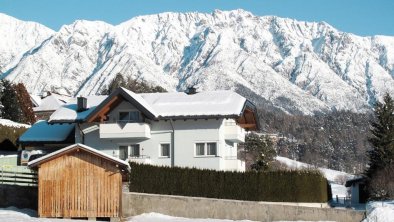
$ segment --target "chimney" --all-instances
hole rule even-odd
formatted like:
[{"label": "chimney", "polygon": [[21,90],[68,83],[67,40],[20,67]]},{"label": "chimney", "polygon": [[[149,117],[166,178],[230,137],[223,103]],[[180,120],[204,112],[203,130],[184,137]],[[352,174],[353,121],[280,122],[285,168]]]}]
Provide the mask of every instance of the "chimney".
[{"label": "chimney", "polygon": [[197,93],[196,88],[195,89],[192,85],[192,87],[188,87],[185,92],[186,94],[191,95],[196,94]]},{"label": "chimney", "polygon": [[77,100],[77,112],[81,112],[87,110],[87,100],[86,98],[81,96],[82,97],[78,97]]}]

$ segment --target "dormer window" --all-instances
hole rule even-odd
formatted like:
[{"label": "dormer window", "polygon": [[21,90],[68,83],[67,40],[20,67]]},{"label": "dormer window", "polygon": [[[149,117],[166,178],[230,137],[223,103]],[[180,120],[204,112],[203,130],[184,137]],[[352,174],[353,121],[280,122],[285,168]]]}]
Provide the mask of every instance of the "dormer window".
[{"label": "dormer window", "polygon": [[140,115],[139,111],[122,111],[120,112],[119,113],[119,121],[122,122],[140,122]]}]

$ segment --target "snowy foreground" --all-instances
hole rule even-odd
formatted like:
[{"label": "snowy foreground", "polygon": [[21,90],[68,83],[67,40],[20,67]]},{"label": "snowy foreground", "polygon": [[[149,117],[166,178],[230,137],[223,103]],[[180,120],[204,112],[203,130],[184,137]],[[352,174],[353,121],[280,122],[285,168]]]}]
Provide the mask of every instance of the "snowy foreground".
[{"label": "snowy foreground", "polygon": [[[55,222],[59,221],[64,222],[79,222],[83,221],[86,222],[86,220],[59,219],[46,219],[36,218],[36,212],[32,210],[26,209],[19,209],[12,207],[7,208],[0,208],[0,221],[25,222],[49,222],[53,221]],[[178,217],[174,217],[161,214],[157,213],[148,213],[144,214],[129,218],[128,218],[127,222],[237,222],[233,220],[211,219],[194,219]],[[247,220],[240,220],[239,222],[251,222],[253,221]]]},{"label": "snowy foreground", "polygon": [[[74,222],[87,221],[85,220],[56,219],[45,219],[37,218],[36,215],[37,215],[35,211],[28,209],[19,209],[12,207],[7,208],[0,208],[0,221],[25,222],[52,222],[50,221]],[[394,201],[388,201],[383,203],[381,202],[373,202],[368,204],[367,209],[367,218],[362,222],[394,222]],[[195,219],[169,216],[157,213],[148,213],[129,218],[127,221],[132,222],[155,222],[159,221],[164,222],[234,222],[234,220],[208,219]],[[246,220],[242,220],[242,222],[250,222],[252,221]]]},{"label": "snowy foreground", "polygon": [[366,208],[367,218],[362,222],[394,222],[394,201],[392,200],[393,201],[377,202],[372,202],[368,203]]}]

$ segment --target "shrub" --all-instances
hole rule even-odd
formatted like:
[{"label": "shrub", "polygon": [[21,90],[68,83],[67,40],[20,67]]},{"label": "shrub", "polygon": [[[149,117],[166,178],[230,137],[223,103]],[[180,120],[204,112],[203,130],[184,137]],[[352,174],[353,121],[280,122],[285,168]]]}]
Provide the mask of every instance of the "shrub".
[{"label": "shrub", "polygon": [[328,189],[329,187],[326,179],[318,170],[288,170],[257,172],[253,171],[247,172],[234,172],[194,169],[196,168],[187,168],[158,166],[130,163],[131,169],[129,180],[129,191],[134,192],[189,196],[228,199],[259,201],[292,202],[327,202],[330,197]]}]

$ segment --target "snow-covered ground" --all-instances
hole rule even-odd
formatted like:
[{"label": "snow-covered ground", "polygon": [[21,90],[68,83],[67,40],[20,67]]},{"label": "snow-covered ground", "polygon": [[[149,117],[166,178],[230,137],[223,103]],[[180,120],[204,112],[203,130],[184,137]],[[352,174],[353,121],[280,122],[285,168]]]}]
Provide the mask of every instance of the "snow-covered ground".
[{"label": "snow-covered ground", "polygon": [[[345,172],[324,168],[317,168],[318,169],[324,174],[327,179],[328,180],[332,182],[336,181],[341,177],[345,178],[350,179],[354,178],[354,175]],[[316,168],[316,167],[312,165],[297,161],[284,157],[278,156],[277,155],[276,160],[283,164],[285,164],[288,168],[295,169],[303,169]]]},{"label": "snow-covered ground", "polygon": [[86,222],[86,220],[81,220],[61,219],[55,219],[37,218],[37,212],[33,210],[29,209],[20,209],[13,207],[10,207],[6,208],[0,208],[0,221],[3,222],[50,222],[54,221],[55,222],[59,221],[64,222],[82,222],[82,221]]},{"label": "snow-covered ground", "polygon": [[[211,219],[195,219],[179,217],[175,217],[161,214],[157,213],[145,213],[147,214],[143,214],[129,218],[128,219],[127,221],[132,222],[155,222],[159,221],[164,222],[233,222],[234,220]],[[252,222],[249,220],[241,220],[244,222]]]},{"label": "snow-covered ground", "polygon": [[394,199],[390,201],[381,202],[379,201],[373,202],[369,202],[366,208],[367,218],[362,221],[365,222],[394,222]]},{"label": "snow-covered ground", "polygon": [[332,183],[330,184],[331,186],[333,197],[334,199],[337,196],[341,198],[348,197],[349,195],[348,190],[344,185]]},{"label": "snow-covered ground", "polygon": [[12,120],[4,119],[0,119],[0,125],[1,125],[17,128],[29,128],[30,126],[31,125],[23,124],[19,123],[11,121]]},{"label": "snow-covered ground", "polygon": [[[321,171],[330,183],[332,190],[332,197],[335,198],[337,196],[341,198],[349,196],[348,191],[348,189],[343,185],[345,184],[341,184],[340,180],[344,181],[347,180],[354,178],[354,175],[345,172],[324,168],[317,168]],[[312,166],[312,165],[297,161],[284,157],[278,156],[277,155],[276,160],[285,165],[289,168],[294,169],[303,169],[316,168],[316,167]]]},{"label": "snow-covered ground", "polygon": [[[27,209],[20,209],[13,207],[7,208],[0,208],[0,221],[15,222],[75,222],[79,222],[83,221],[86,222],[86,220],[57,219],[39,218],[36,217],[37,213],[33,210]],[[136,216],[128,218],[127,219],[128,222],[253,222],[249,220],[241,220],[233,221],[235,220],[217,219],[204,218],[199,219],[195,219],[169,216],[157,213],[146,213],[148,214],[143,214]]]}]

